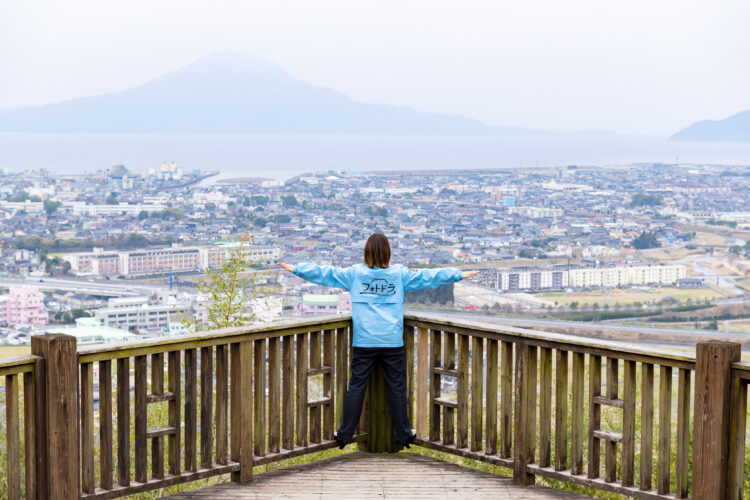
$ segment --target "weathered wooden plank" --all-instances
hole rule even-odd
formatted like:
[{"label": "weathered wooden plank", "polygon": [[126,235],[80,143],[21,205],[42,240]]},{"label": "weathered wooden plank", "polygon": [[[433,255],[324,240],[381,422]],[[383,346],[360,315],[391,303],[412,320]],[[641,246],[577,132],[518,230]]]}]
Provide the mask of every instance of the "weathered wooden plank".
[{"label": "weathered wooden plank", "polygon": [[117,439],[118,443],[117,450],[117,455],[118,483],[122,486],[129,486],[130,482],[130,374],[130,362],[129,358],[119,358],[117,361]]},{"label": "weathered wooden plank", "polygon": [[6,445],[6,464],[7,468],[6,483],[6,493],[8,500],[20,500],[21,496],[20,449],[19,404],[19,391],[18,374],[5,375]]},{"label": "weathered wooden plank", "polygon": [[335,397],[333,389],[334,381],[334,376],[333,369],[335,365],[334,352],[334,330],[325,330],[323,333],[323,365],[332,369],[328,373],[323,375],[323,397],[329,399],[328,403],[323,405],[323,427],[322,431],[324,440],[329,440],[333,439],[334,427]]},{"label": "weathered wooden plank", "polygon": [[483,420],[484,380],[484,339],[477,337],[472,337],[471,340],[471,442],[471,451],[477,451],[482,448],[483,440]]},{"label": "weathered wooden plank", "polygon": [[416,431],[419,438],[427,438],[428,434],[428,427],[427,427],[429,407],[428,381],[430,377],[429,368],[430,364],[429,355],[429,331],[425,328],[418,328],[417,359],[417,383],[416,406]]},{"label": "weathered wooden plank", "polygon": [[524,485],[533,484],[535,480],[533,475],[528,473],[526,466],[534,461],[535,445],[537,391],[537,348],[524,343],[517,344],[515,374],[514,434],[514,455],[513,480],[515,484]]},{"label": "weathered wooden plank", "polygon": [[551,462],[551,436],[552,406],[551,402],[552,396],[551,390],[552,386],[552,350],[548,348],[540,348],[540,375],[539,416],[539,465],[543,467],[548,467]]},{"label": "weathered wooden plank", "polygon": [[338,426],[341,424],[341,418],[346,394],[348,377],[348,328],[336,328],[336,371],[335,375],[336,379],[335,406],[335,425]]},{"label": "weathered wooden plank", "polygon": [[732,386],[730,416],[730,440],[729,471],[728,478],[730,482],[728,489],[728,500],[743,500],[745,453],[745,447],[747,416],[748,380],[733,377]]},{"label": "weathered wooden plank", "polygon": [[232,481],[244,483],[253,479],[253,407],[252,396],[253,354],[251,341],[230,344],[231,359],[230,372],[231,423],[230,428],[231,437],[230,446],[231,459],[240,464],[240,468],[232,473]]},{"label": "weathered wooden plank", "polygon": [[297,376],[296,384],[297,388],[296,395],[296,444],[299,446],[306,446],[308,442],[308,428],[307,417],[308,409],[307,405],[308,395],[308,377],[307,373],[308,365],[308,333],[297,334],[296,362]]},{"label": "weathered wooden plank", "polygon": [[677,427],[676,481],[675,492],[675,498],[688,498],[689,449],[690,429],[690,396],[691,370],[680,369],[678,373],[678,393],[677,408],[678,412]]},{"label": "weathered wooden plank", "polygon": [[181,367],[181,351],[170,351],[168,354],[168,385],[169,391],[175,395],[175,399],[168,402],[168,425],[179,431],[167,437],[167,452],[169,469],[169,473],[173,475],[178,475],[181,471],[181,436],[179,430],[181,429],[181,388],[182,384],[181,379],[182,372]]},{"label": "weathered wooden plank", "polygon": [[280,426],[281,420],[280,401],[281,389],[280,366],[281,361],[280,338],[276,337],[268,339],[268,451],[278,453],[280,449]]},{"label": "weathered wooden plank", "polygon": [[79,417],[78,385],[79,379],[76,352],[76,338],[61,334],[47,334],[31,336],[31,353],[44,359],[34,368],[39,370],[37,398],[38,411],[37,420],[40,442],[38,467],[40,486],[38,493],[42,499],[58,494],[60,498],[75,498],[79,493],[80,460],[78,427]]},{"label": "weathered wooden plank", "polygon": [[255,456],[261,456],[265,455],[266,447],[265,441],[266,435],[266,347],[266,339],[253,341],[254,346],[253,379],[254,383],[253,400],[254,407],[253,410],[253,424],[254,428],[253,433],[254,438],[253,445],[253,452]]},{"label": "weathered wooden plank", "polygon": [[585,358],[583,353],[573,352],[572,383],[571,422],[571,474],[576,475],[583,474],[583,440],[584,436],[583,429],[584,396],[584,368]]},{"label": "weathered wooden plank", "polygon": [[641,490],[650,490],[652,486],[653,441],[654,403],[654,364],[643,363],[641,367],[641,421],[640,454],[640,478],[639,483]]},{"label": "weathered wooden plank", "polygon": [[[147,403],[149,400],[148,395],[159,395],[164,393],[164,353],[156,353],[151,355],[151,394],[147,394]],[[151,457],[152,477],[159,479],[164,479],[164,443],[163,436],[151,437]]]},{"label": "weathered wooden plank", "polygon": [[78,350],[79,356],[79,363],[152,354],[156,352],[165,352],[176,350],[198,349],[204,347],[230,343],[239,343],[308,332],[314,330],[320,330],[351,326],[351,318],[337,315],[315,317],[308,320],[297,318],[290,320],[279,321],[269,324],[258,324],[191,334],[136,341],[129,341],[83,346]]},{"label": "weathered wooden plank", "polygon": [[216,462],[222,465],[226,465],[229,459],[228,448],[228,410],[229,406],[228,387],[228,345],[216,345],[216,407],[215,414]]},{"label": "weathered wooden plank", "polygon": [[458,320],[443,317],[438,320],[413,313],[405,315],[405,324],[410,326],[440,329],[447,332],[513,342],[523,341],[538,347],[546,347],[601,356],[616,356],[621,359],[668,365],[677,368],[694,369],[695,361],[692,357],[662,350],[634,347],[632,343],[615,342],[572,335],[561,334],[556,332],[542,332],[529,329],[502,325],[489,325],[485,322],[476,322],[462,318]]},{"label": "weathered wooden plank", "polygon": [[95,491],[94,456],[94,394],[93,371],[93,363],[85,363],[80,365],[80,386],[81,396],[80,400],[81,408],[81,426],[80,430],[81,438],[81,490],[85,493],[92,493]]},{"label": "weathered wooden plank", "polygon": [[[322,412],[321,406],[309,407],[309,437],[311,443],[321,443]],[[309,333],[310,343],[310,349],[309,354],[310,358],[309,365],[312,370],[321,368],[321,331],[313,331]],[[308,373],[308,381],[309,379],[309,371]]]},{"label": "weathered wooden plank", "polygon": [[413,327],[404,327],[403,339],[405,350],[406,385],[407,409],[407,414],[410,422],[415,423],[414,404],[414,367],[415,345],[415,336]]},{"label": "weathered wooden plank", "polygon": [[[456,443],[455,436],[455,416],[458,403],[455,407],[443,405],[443,443],[447,445],[451,445]],[[456,369],[456,334],[443,332],[443,367],[449,369]],[[457,382],[457,392],[460,390]]]},{"label": "weathered wooden plank", "polygon": [[567,453],[568,439],[568,352],[557,349],[556,353],[555,370],[556,368],[555,391],[555,470],[563,470],[568,468],[568,457]]},{"label": "weathered wooden plank", "polygon": [[621,482],[623,486],[633,486],[635,477],[634,470],[635,446],[636,396],[636,363],[627,359],[624,364],[623,407],[622,433],[623,437],[622,445],[621,472]]},{"label": "weathered wooden plank", "polygon": [[36,439],[37,437],[35,425],[36,419],[36,411],[34,379],[34,372],[24,372],[23,377],[24,405],[24,432],[25,458],[24,462],[25,468],[25,494],[28,499],[37,499],[37,480],[36,476],[37,470],[36,466],[37,448]]},{"label": "weathered wooden plank", "polygon": [[147,360],[146,356],[138,356],[134,358],[135,378],[135,389],[134,412],[135,428],[134,432],[135,462],[135,481],[143,483],[147,481],[148,476],[147,465],[147,439],[146,435],[147,425],[146,392],[147,394]]},{"label": "weathered wooden plank", "polygon": [[601,425],[601,407],[595,403],[595,397],[601,395],[601,356],[589,355],[589,411],[588,434],[588,461],[587,476],[589,479],[598,478],[600,474],[600,440],[595,436],[594,431],[600,429]]},{"label": "weathered wooden plank", "polygon": [[457,447],[462,448],[467,447],[468,443],[469,411],[469,406],[468,402],[469,396],[469,337],[464,335],[457,336],[458,350],[458,357],[457,368],[458,372],[457,387],[457,422],[456,443]]},{"label": "weathered wooden plank", "polygon": [[283,336],[282,355],[282,423],[282,444],[285,449],[292,449],[294,446],[294,419],[295,411],[294,374],[294,336]]},{"label": "weathered wooden plank", "polygon": [[672,392],[672,368],[668,366],[660,365],[659,415],[658,450],[657,475],[657,491],[660,495],[669,493],[670,487],[671,447],[671,414]]},{"label": "weathered wooden plank", "polygon": [[200,463],[202,467],[209,468],[213,466],[213,432],[214,428],[213,401],[214,394],[213,383],[214,378],[213,361],[213,347],[203,347],[200,351],[200,432],[201,436],[200,443]]},{"label": "weathered wooden plank", "polygon": [[101,416],[112,415],[112,373],[111,360],[99,361],[99,395],[100,427],[99,431],[100,437],[100,447],[99,451],[100,467],[101,487],[106,490],[112,489],[113,485],[113,464],[112,460],[113,446],[113,427],[111,418],[101,418]]},{"label": "weathered wooden plank", "polygon": [[[621,442],[622,436],[618,435],[620,440],[612,439],[605,440],[605,473],[604,477],[605,481],[609,483],[617,481],[617,443]],[[611,401],[617,400],[619,392],[619,361],[617,358],[607,357],[607,398]]]},{"label": "weathered wooden plank", "polygon": [[512,424],[513,400],[513,367],[514,345],[512,342],[501,342],[501,373],[500,377],[501,391],[500,428],[501,445],[500,448],[500,456],[504,458],[511,457],[513,441],[513,428]]},{"label": "weathered wooden plank", "polygon": [[441,397],[441,377],[433,372],[432,368],[441,366],[442,360],[441,354],[442,340],[442,332],[438,330],[430,330],[431,339],[430,350],[430,364],[429,368],[430,384],[430,400],[429,437],[430,441],[440,441],[440,424],[441,406],[434,401]]},{"label": "weathered wooden plank", "polygon": [[693,440],[693,488],[692,497],[698,499],[722,499],[727,497],[729,466],[730,415],[732,379],[732,363],[740,361],[740,344],[717,341],[698,343],[696,361],[694,425]]},{"label": "weathered wooden plank", "polygon": [[197,355],[195,349],[188,349],[184,351],[185,371],[184,437],[184,469],[190,472],[195,472],[197,469],[197,367]]},{"label": "weathered wooden plank", "polygon": [[485,399],[486,415],[485,438],[485,452],[489,455],[493,455],[497,453],[497,424],[498,402],[498,378],[499,374],[498,357],[498,345],[497,341],[491,340],[487,340],[486,353],[486,386]]}]

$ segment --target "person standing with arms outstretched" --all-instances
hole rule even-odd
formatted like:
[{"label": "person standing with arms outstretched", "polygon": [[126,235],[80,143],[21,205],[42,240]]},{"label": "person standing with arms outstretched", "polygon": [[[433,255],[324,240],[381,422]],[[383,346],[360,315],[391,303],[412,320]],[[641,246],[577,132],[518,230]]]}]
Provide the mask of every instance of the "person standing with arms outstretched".
[{"label": "person standing with arms outstretched", "polygon": [[351,442],[361,413],[369,375],[375,363],[380,361],[386,385],[390,415],[399,442],[407,447],[416,439],[408,417],[405,378],[405,353],[403,343],[404,291],[433,288],[475,276],[479,271],[464,271],[454,268],[412,270],[400,264],[390,266],[390,245],[385,235],[377,233],[369,237],[364,248],[364,263],[349,267],[320,266],[313,263],[301,263],[294,266],[284,263],[278,263],[282,268],[304,279],[318,284],[345,289],[351,291],[353,335],[353,344],[351,364],[351,375],[344,404],[341,426],[335,434],[338,446],[342,448]]}]

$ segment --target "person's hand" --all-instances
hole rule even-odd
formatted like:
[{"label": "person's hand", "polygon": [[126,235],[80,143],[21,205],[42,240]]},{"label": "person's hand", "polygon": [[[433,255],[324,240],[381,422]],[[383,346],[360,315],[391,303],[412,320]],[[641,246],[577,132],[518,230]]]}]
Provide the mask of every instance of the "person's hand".
[{"label": "person's hand", "polygon": [[280,262],[277,264],[287,271],[291,273],[294,273],[294,267],[293,265]]},{"label": "person's hand", "polygon": [[473,271],[464,271],[462,274],[462,279],[466,279],[471,278],[479,274],[479,271],[475,271],[477,270]]}]

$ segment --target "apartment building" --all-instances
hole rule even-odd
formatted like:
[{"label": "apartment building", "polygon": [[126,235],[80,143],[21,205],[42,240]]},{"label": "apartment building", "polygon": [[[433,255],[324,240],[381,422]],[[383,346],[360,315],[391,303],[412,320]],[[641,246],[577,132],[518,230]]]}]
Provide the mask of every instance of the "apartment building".
[{"label": "apartment building", "polygon": [[598,287],[613,287],[637,285],[648,285],[652,284],[665,285],[675,284],[677,280],[686,277],[686,267],[682,265],[642,265],[640,266],[625,266],[573,269],[569,271],[568,283],[571,288]]},{"label": "apartment building", "polygon": [[176,316],[190,314],[190,306],[183,304],[151,304],[146,296],[126,301],[110,301],[108,307],[96,309],[94,313],[96,318],[100,320],[103,325],[128,331],[149,332],[155,332],[170,331],[170,322],[177,321]]},{"label": "apartment building", "polygon": [[22,286],[17,287],[11,287],[8,294],[0,295],[0,325],[26,324],[31,325],[38,326],[47,324],[48,316],[43,304],[43,296],[36,287]]},{"label": "apartment building", "polygon": [[[221,266],[227,259],[230,245],[222,245],[207,247],[190,246],[184,247],[176,243],[172,247],[143,249],[128,251],[106,251],[97,247],[91,252],[73,253],[60,256],[71,263],[71,270],[75,273],[81,275],[137,277],[142,276],[199,271],[208,268],[215,269]],[[279,260],[281,253],[280,247],[258,246],[248,247],[249,261],[254,262],[271,263]]]},{"label": "apartment building", "polygon": [[565,266],[533,267],[519,267],[496,271],[496,289],[506,292],[523,291],[561,290],[566,288],[609,287],[616,287],[638,285],[673,285],[686,276],[686,268],[682,265],[642,265],[638,266],[620,266],[589,268],[576,268]]},{"label": "apartment building", "polygon": [[501,271],[498,270],[496,288],[502,291],[527,291],[550,290],[559,290],[568,287],[568,272],[567,267],[561,266],[549,267],[551,268],[529,267],[519,267]]}]

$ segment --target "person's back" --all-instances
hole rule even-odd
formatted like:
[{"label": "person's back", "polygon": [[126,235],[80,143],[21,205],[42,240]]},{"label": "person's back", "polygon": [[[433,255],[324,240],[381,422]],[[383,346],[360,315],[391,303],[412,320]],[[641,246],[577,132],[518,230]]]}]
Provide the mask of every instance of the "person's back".
[{"label": "person's back", "polygon": [[361,412],[364,395],[369,375],[375,363],[381,363],[386,384],[391,418],[399,441],[407,446],[414,440],[406,409],[405,372],[403,341],[404,292],[408,290],[431,288],[451,283],[476,275],[476,271],[465,272],[452,268],[413,270],[398,264],[390,267],[390,248],[387,238],[381,234],[373,234],[368,238],[364,251],[364,263],[344,268],[305,263],[294,266],[280,263],[283,268],[306,280],[323,285],[349,290],[351,294],[353,334],[353,347],[351,365],[351,376],[344,406],[341,426],[336,434],[336,440],[341,448],[351,441]]}]

